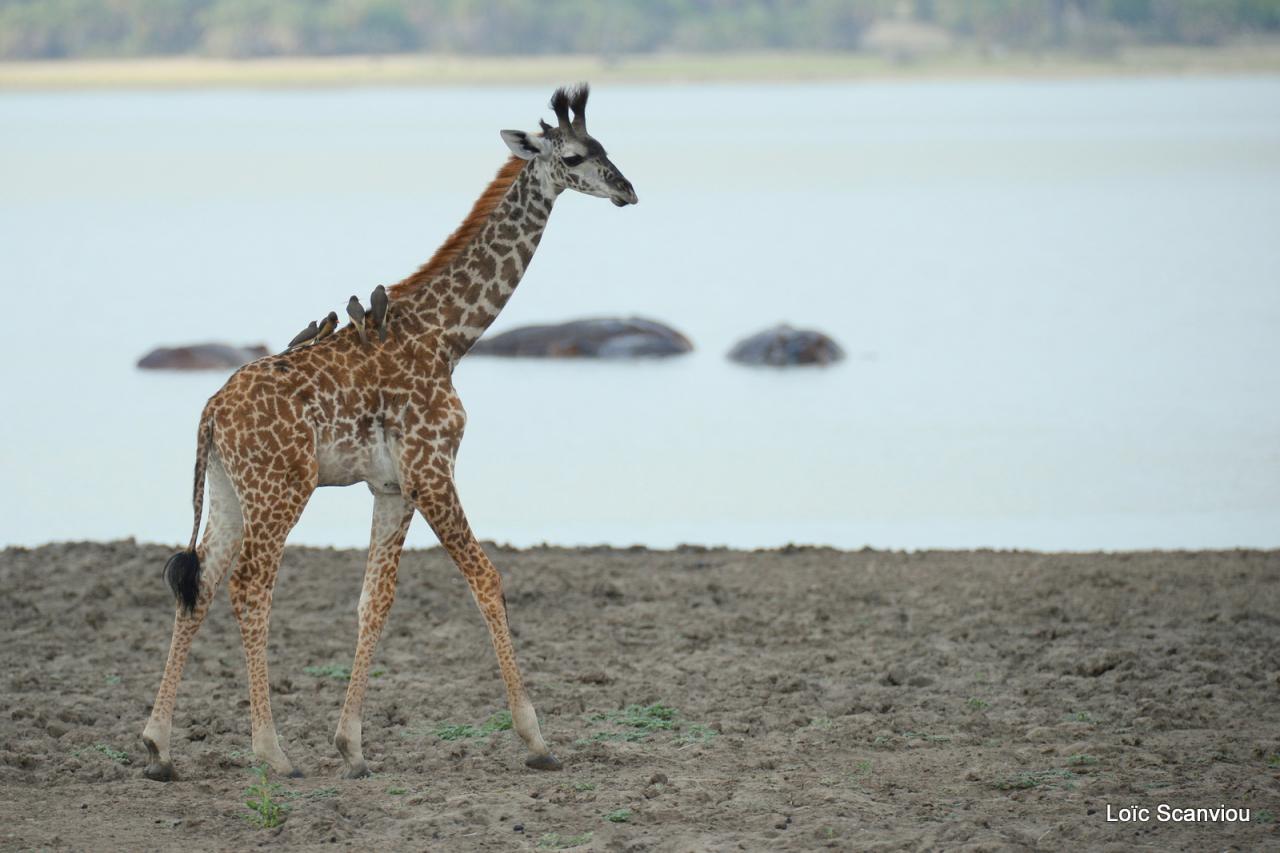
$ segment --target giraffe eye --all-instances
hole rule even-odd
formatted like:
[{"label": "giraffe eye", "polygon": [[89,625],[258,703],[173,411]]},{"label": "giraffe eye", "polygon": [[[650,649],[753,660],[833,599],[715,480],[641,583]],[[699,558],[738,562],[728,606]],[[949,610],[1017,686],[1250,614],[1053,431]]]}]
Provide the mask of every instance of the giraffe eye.
[{"label": "giraffe eye", "polygon": [[567,155],[562,158],[565,165],[571,167],[575,167],[581,164],[585,160],[584,156],[578,155]]}]

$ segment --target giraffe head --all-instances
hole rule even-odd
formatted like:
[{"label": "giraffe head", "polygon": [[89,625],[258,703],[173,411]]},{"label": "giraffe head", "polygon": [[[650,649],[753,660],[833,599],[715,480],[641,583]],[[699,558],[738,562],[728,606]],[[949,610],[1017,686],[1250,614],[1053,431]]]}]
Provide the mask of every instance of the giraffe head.
[{"label": "giraffe head", "polygon": [[513,130],[502,130],[501,136],[515,155],[530,162],[530,166],[542,170],[557,192],[567,189],[573,189],[586,194],[610,199],[618,207],[637,203],[638,199],[632,185],[609,159],[603,146],[587,132],[585,118],[589,88],[585,83],[575,87],[561,87],[552,95],[551,106],[559,120],[556,128],[540,121],[541,132],[536,134]]}]

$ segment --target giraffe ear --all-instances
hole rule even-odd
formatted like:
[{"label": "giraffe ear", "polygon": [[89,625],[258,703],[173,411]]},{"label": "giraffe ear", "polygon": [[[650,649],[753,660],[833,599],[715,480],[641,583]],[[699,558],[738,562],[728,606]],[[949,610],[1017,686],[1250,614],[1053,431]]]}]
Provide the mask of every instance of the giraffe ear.
[{"label": "giraffe ear", "polygon": [[513,130],[501,130],[501,137],[511,150],[515,156],[525,160],[531,160],[544,150],[544,142],[540,138],[530,135],[523,131]]}]

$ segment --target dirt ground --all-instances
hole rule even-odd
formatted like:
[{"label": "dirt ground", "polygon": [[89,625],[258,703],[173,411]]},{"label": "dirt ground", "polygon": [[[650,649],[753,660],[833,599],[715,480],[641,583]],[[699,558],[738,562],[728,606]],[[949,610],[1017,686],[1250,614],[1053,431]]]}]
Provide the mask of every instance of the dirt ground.
[{"label": "dirt ground", "polygon": [[[373,778],[345,782],[332,740],[353,649],[362,552],[290,548],[277,586],[270,655],[275,713],[284,748],[307,778],[280,780],[271,800],[289,806],[282,825],[263,829],[251,823],[244,790],[254,783],[244,669],[235,622],[223,594],[197,640],[179,696],[172,746],[180,781],[165,785],[143,779],[140,734],[163,668],[173,607],[160,573],[167,547],[116,541],[6,550],[1,554],[0,849],[199,849],[519,850],[1096,849],[1280,849],[1280,552],[1061,554],[988,552],[848,552],[803,548],[756,552],[684,548],[674,551],[489,547],[504,575],[518,652],[548,740],[566,766],[560,774],[529,771],[512,731],[486,732],[505,699],[486,632],[460,577],[440,550],[408,552],[366,707],[364,740]],[[1161,823],[1154,819],[1159,806],[1249,808],[1250,822]],[[1148,823],[1107,823],[1106,809],[1152,808]]]}]

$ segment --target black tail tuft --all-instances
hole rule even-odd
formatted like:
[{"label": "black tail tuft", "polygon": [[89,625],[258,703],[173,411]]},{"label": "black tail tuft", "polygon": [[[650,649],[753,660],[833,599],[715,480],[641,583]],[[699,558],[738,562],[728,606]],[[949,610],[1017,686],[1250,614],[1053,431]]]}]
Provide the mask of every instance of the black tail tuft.
[{"label": "black tail tuft", "polygon": [[186,612],[191,613],[197,604],[201,569],[198,555],[192,550],[185,550],[174,554],[167,562],[164,569],[164,576],[178,601]]}]

